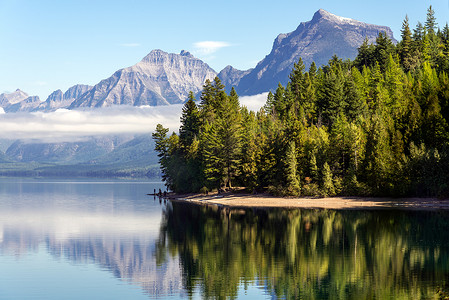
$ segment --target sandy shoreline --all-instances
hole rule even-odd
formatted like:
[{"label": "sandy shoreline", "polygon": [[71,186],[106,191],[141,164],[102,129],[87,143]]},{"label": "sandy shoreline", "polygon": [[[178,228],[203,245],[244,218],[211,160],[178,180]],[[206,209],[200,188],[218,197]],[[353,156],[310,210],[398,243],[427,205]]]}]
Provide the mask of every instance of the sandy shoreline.
[{"label": "sandy shoreline", "polygon": [[170,199],[177,201],[183,201],[203,205],[217,205],[229,207],[235,207],[284,208],[328,209],[392,209],[435,210],[449,210],[449,199],[442,200],[435,198],[386,198],[364,197],[339,197],[317,198],[308,197],[290,198],[284,198],[271,196],[264,194],[257,195],[247,194],[235,194],[227,193],[219,195],[217,194],[204,195],[200,194],[178,195],[170,195]]}]

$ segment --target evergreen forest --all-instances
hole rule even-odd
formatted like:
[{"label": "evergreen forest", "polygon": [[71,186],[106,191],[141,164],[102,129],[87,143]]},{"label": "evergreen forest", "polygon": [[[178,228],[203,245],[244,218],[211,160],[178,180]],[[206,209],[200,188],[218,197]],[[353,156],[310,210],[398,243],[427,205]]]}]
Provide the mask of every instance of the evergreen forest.
[{"label": "evergreen forest", "polygon": [[169,189],[178,193],[218,190],[244,186],[248,192],[266,191],[279,196],[332,196],[336,195],[367,196],[400,196],[449,197],[449,26],[438,27],[432,7],[428,8],[425,24],[418,23],[412,31],[407,16],[402,24],[401,41],[395,45],[384,32],[379,33],[375,43],[371,45],[366,39],[359,49],[355,60],[343,60],[335,56],[325,65],[318,68],[313,62],[307,71],[301,59],[294,66],[286,86],[280,84],[274,93],[269,92],[265,106],[255,113],[239,105],[239,97],[233,88],[228,95],[218,78],[205,82],[198,104],[192,92],[183,108],[179,133],[169,134],[169,129],[159,124],[153,134],[164,181]]}]

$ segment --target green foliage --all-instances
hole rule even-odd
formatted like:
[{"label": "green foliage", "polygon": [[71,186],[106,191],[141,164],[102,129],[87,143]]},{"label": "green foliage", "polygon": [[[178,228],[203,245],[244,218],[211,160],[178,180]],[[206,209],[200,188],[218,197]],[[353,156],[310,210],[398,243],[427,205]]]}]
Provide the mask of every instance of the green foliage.
[{"label": "green foliage", "polygon": [[182,110],[181,121],[181,125],[179,130],[179,134],[182,146],[186,147],[192,143],[194,138],[198,136],[200,127],[199,113],[196,105],[194,96],[192,91],[191,93],[190,91],[188,101],[184,105]]},{"label": "green foliage", "polygon": [[257,114],[240,107],[238,96],[233,88],[228,96],[219,78],[205,82],[199,106],[191,93],[183,109],[179,134],[167,137],[168,130],[159,125],[153,135],[160,160],[162,175],[168,186],[175,191],[198,191],[203,187],[210,189],[231,188],[236,185],[246,187],[250,192],[267,190],[278,195],[351,195],[438,196],[448,194],[449,170],[449,74],[449,25],[439,31],[431,6],[424,26],[419,22],[412,35],[407,16],[403,22],[401,43],[394,45],[384,32],[379,33],[374,45],[365,40],[359,49],[358,55],[354,61],[343,61],[334,55],[327,64],[318,69],[313,63],[307,72],[301,59],[295,64],[286,86],[279,84],[275,92],[269,93],[264,107]]},{"label": "green foliage", "polygon": [[323,196],[327,197],[328,196],[334,196],[335,194],[335,188],[334,186],[332,173],[329,166],[327,162],[323,164],[322,175],[322,192]]},{"label": "green foliage", "polygon": [[285,157],[283,163],[285,167],[285,180],[286,186],[285,184],[286,193],[290,195],[300,195],[300,187],[298,178],[297,173],[297,168],[296,149],[294,141],[290,141],[287,146]]},{"label": "green foliage", "polygon": [[431,5],[430,5],[427,11],[427,16],[424,28],[429,35],[435,35],[435,31],[437,23],[436,22],[435,13]]},{"label": "green foliage", "polygon": [[406,16],[404,21],[403,21],[401,33],[402,40],[401,41],[398,45],[398,49],[400,54],[401,63],[404,67],[404,71],[408,71],[412,69],[412,34],[410,29],[408,16]]},{"label": "green foliage", "polygon": [[364,66],[371,66],[373,62],[374,58],[374,46],[371,44],[369,44],[369,40],[366,37],[362,44],[358,49],[358,54],[354,62],[355,65],[361,70],[362,70]]}]

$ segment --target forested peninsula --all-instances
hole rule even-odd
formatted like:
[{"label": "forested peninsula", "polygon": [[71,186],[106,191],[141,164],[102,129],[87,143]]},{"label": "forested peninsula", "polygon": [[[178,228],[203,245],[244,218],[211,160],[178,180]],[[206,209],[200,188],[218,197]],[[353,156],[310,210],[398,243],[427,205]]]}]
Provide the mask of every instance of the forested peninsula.
[{"label": "forested peninsula", "polygon": [[286,86],[279,85],[274,93],[269,92],[265,106],[256,113],[239,105],[239,97],[233,88],[228,95],[220,80],[206,81],[198,105],[192,92],[183,108],[179,133],[168,134],[170,130],[159,124],[153,134],[164,181],[169,189],[177,193],[204,192],[240,186],[251,192],[267,191],[272,194],[282,196],[396,196],[449,197],[449,25],[440,30],[430,6],[425,24],[418,23],[412,32],[407,16],[403,22],[400,42],[396,45],[383,33],[379,33],[375,44],[369,44],[367,40],[360,46],[355,60],[342,60],[335,56],[325,65],[319,68],[314,63],[307,69],[301,60],[296,63]]}]

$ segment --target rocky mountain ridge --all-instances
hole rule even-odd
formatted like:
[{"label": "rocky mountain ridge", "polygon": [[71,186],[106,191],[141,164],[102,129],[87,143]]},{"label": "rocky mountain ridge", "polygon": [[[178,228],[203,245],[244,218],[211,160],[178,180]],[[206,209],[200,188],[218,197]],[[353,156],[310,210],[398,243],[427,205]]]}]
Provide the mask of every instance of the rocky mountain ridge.
[{"label": "rocky mountain ridge", "polygon": [[68,108],[72,103],[74,101],[89,91],[94,87],[87,85],[78,84],[69,88],[64,94],[61,90],[57,90],[50,94],[45,102],[42,103],[34,110],[39,111],[46,111],[44,112],[54,111],[60,108]]},{"label": "rocky mountain ridge", "polygon": [[201,90],[206,79],[213,79],[217,74],[214,70],[201,60],[194,57],[188,52],[183,50],[180,54],[167,53],[161,50],[153,50],[138,63],[133,66],[119,70],[110,77],[102,81],[93,87],[90,91],[74,101],[69,108],[73,109],[81,107],[105,107],[115,105],[130,105],[134,106],[151,105],[149,106],[176,104],[184,102],[188,95],[189,91],[196,93]]},{"label": "rocky mountain ridge", "polygon": [[348,18],[340,17],[320,8],[309,22],[303,22],[292,32],[278,35],[269,54],[252,69],[242,71],[227,65],[219,74],[201,60],[184,50],[179,54],[168,53],[161,50],[153,50],[139,62],[132,66],[118,70],[110,77],[101,81],[94,86],[80,85],[73,86],[64,93],[60,90],[55,91],[42,103],[37,96],[30,97],[20,89],[8,94],[0,94],[0,105],[5,112],[54,111],[60,108],[74,109],[106,107],[114,105],[151,106],[176,104],[183,103],[187,98],[190,90],[197,96],[201,91],[205,80],[218,76],[229,90],[234,86],[239,95],[255,95],[275,89],[279,82],[285,85],[294,64],[301,57],[307,67],[313,61],[319,66],[326,63],[334,54],[343,59],[353,59],[357,54],[357,49],[366,37],[373,43],[380,32],[385,32],[395,42],[391,29],[386,26],[372,25]]},{"label": "rocky mountain ridge", "polygon": [[68,108],[73,101],[81,96],[92,88],[92,86],[79,84],[71,87],[64,93],[60,90],[57,90],[51,93],[45,101],[41,101],[38,96],[28,96],[28,94],[18,89],[12,93],[4,93],[0,94],[0,106],[6,113],[17,112],[31,112],[40,111],[47,112],[54,111],[60,108]]},{"label": "rocky mountain ridge", "polygon": [[295,31],[285,34],[281,34],[274,40],[271,52],[253,69],[242,71],[232,68],[226,74],[220,73],[219,76],[225,85],[234,85],[239,95],[254,95],[276,89],[279,82],[285,86],[295,62],[301,57],[307,68],[313,61],[319,66],[327,63],[334,54],[343,59],[355,59],[359,47],[366,37],[373,44],[380,32],[384,32],[395,42],[392,31],[389,27],[369,24],[335,15],[320,8],[309,22],[301,22]]},{"label": "rocky mountain ridge", "polygon": [[35,96],[30,97],[27,93],[20,90],[21,89],[15,89],[17,90],[11,93],[4,93],[0,94],[0,107],[6,112],[13,112],[20,111],[20,108],[23,104],[23,106],[28,107],[33,104],[36,100],[40,102],[39,97]]}]

